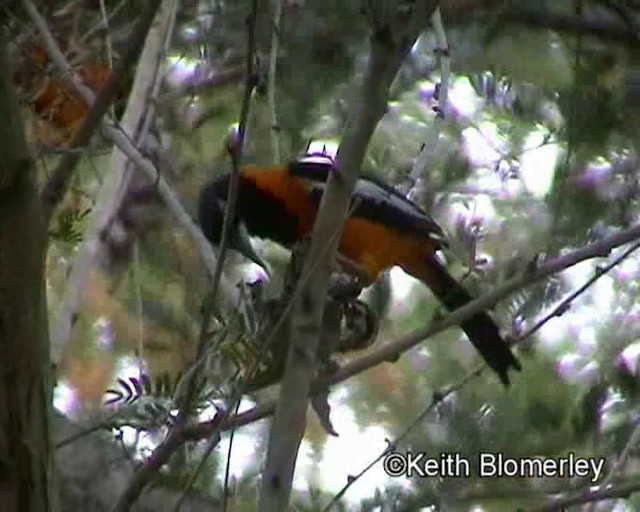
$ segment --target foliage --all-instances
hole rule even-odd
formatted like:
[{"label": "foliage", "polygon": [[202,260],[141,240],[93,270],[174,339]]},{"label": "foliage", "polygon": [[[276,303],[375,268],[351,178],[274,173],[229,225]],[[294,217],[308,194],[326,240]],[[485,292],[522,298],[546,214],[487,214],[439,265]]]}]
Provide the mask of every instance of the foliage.
[{"label": "foliage", "polygon": [[[442,7],[452,60],[450,97],[437,146],[423,179],[427,192],[418,198],[455,243],[446,256],[450,269],[477,296],[542,260],[638,222],[640,100],[637,96],[638,43],[618,36],[640,18],[636,2],[486,2],[489,8],[468,13],[470,1]],[[457,328],[448,330],[394,362],[370,370],[343,385],[346,397],[337,410],[350,410],[358,427],[381,426],[393,439],[424,411],[429,410],[399,446],[434,455],[457,452],[471,459],[481,452],[496,451],[514,456],[557,457],[570,452],[614,459],[621,454],[639,422],[639,360],[633,346],[638,344],[638,255],[633,256],[518,347],[524,369],[507,392],[486,371],[441,400],[442,394],[474,368],[475,357]],[[96,319],[106,317],[114,331],[114,345],[93,357],[106,366],[132,353],[144,363],[140,377],[114,373],[107,403],[117,406],[116,424],[157,432],[168,426],[188,387],[200,337],[207,339],[202,375],[187,415],[191,421],[236,390],[238,375],[250,373],[265,351],[263,333],[246,318],[264,311],[253,303],[230,313],[217,310],[213,329],[199,333],[205,289],[196,251],[177,226],[169,222],[147,236],[136,238],[140,251],[131,261],[131,272],[112,289],[97,279],[87,284],[87,320],[78,323],[78,338],[65,357],[83,361],[83,347],[98,338],[89,328]],[[300,154],[311,139],[330,143],[339,140],[353,94],[366,62],[366,26],[357,1],[283,1],[275,92],[278,127],[270,126],[266,70],[273,21],[266,11],[258,20],[258,91],[253,95],[244,161],[271,164],[270,145],[274,133],[286,158]],[[198,2],[183,2],[168,56],[173,64],[156,105],[178,166],[165,176],[193,213],[200,183],[229,169],[225,152],[229,125],[237,121],[242,92],[248,1],[206,3],[213,12],[198,12]],[[433,52],[436,42],[429,29],[414,48],[392,88],[387,112],[371,140],[364,167],[412,196],[419,187],[411,170],[433,122],[442,62]],[[390,485],[342,501],[343,510],[413,510],[423,506],[446,511],[449,495],[460,493],[459,511],[480,503],[487,510],[511,510],[522,504],[513,492],[517,486],[530,493],[524,501],[530,506],[571,488],[576,482],[431,478]],[[89,154],[78,171],[77,184],[91,200],[66,202],[50,227],[49,282],[51,297],[62,297],[66,270],[95,210],[93,202],[107,164]],[[387,275],[364,294],[367,302],[382,320],[378,344],[412,331],[442,314],[430,295],[414,285],[402,301],[395,297],[399,283]],[[492,312],[507,333],[516,338],[591,275],[587,265],[513,294]],[[59,34],[69,34],[69,48],[86,47],[79,62],[103,61],[106,45],[99,29],[84,47],[83,38],[100,19],[99,10],[83,1],[80,20],[67,15],[74,3],[50,2]],[[323,453],[332,442],[311,421],[308,436],[317,459],[310,488],[296,494],[297,510],[320,510],[337,489],[324,488],[318,473],[336,472],[323,466]],[[155,485],[184,488],[204,449],[202,443],[191,444],[186,455],[169,463]],[[104,2],[107,13],[117,10],[108,24],[116,57],[138,11],[133,2]],[[273,269],[263,304],[279,296],[289,256],[266,241],[258,246]],[[232,487],[232,501],[237,510],[253,507],[258,459],[254,456]],[[264,385],[278,381],[286,352],[276,341],[259,384],[245,398],[258,403],[273,394]],[[223,454],[217,453],[199,480],[200,489],[222,495]],[[232,252],[224,271],[236,281],[256,273]],[[17,15],[9,23],[16,33],[29,21]],[[192,85],[202,78],[221,78],[202,88]],[[637,468],[638,450],[630,451],[628,466]],[[47,170],[58,156],[45,154],[42,167]],[[266,438],[261,430],[253,439],[258,447]],[[626,500],[627,507],[638,507],[637,496]]]}]

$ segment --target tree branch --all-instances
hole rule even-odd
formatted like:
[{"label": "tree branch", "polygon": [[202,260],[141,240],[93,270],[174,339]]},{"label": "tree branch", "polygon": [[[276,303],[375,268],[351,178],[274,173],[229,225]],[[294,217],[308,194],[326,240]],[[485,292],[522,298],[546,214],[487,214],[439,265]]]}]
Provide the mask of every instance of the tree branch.
[{"label": "tree branch", "polygon": [[[430,404],[424,408],[396,438],[393,442],[389,442],[386,448],[356,475],[349,478],[341,490],[335,494],[329,504],[322,511],[327,512],[346,493],[349,488],[389,453],[396,450],[398,446],[418,424],[422,423],[428,413],[444,402],[449,395],[460,390],[486,369],[487,365],[483,363],[477,368],[465,375],[461,380],[442,391],[433,392],[433,397]],[[561,315],[567,311],[573,301],[593,285],[599,279],[627,258],[640,247],[640,243],[636,242],[603,269],[599,269],[581,286],[566,297],[548,313],[517,339],[512,345],[516,345],[527,339],[538,331],[550,320]],[[619,460],[624,460],[630,446],[637,444],[637,436],[640,436],[640,429],[635,430]],[[613,476],[614,471],[608,476]]]},{"label": "tree branch", "polygon": [[[500,22],[505,24],[522,25],[535,29],[551,30],[570,33],[582,34],[605,40],[619,42],[630,45],[636,45],[638,41],[638,34],[627,24],[618,21],[613,17],[607,17],[592,15],[576,15],[545,11],[543,8],[525,8],[514,6],[510,6],[507,11],[501,14]],[[443,15],[447,23],[453,26],[467,24],[485,17],[490,20],[495,17],[495,11],[491,10],[500,6],[491,6],[487,9],[483,8],[482,2],[445,2],[443,6]]]},{"label": "tree branch", "polygon": [[606,257],[612,249],[640,238],[640,224],[620,232],[544,263],[537,268],[526,271],[521,275],[506,282],[479,298],[458,309],[434,324],[407,335],[392,343],[384,344],[374,351],[345,365],[324,384],[332,384],[343,380],[385,361],[393,361],[404,352],[414,347],[426,338],[438,333],[450,327],[458,325],[475,314],[491,309],[498,302],[519,289],[530,285],[585,260],[597,257]]},{"label": "tree branch", "polygon": [[[407,335],[394,342],[385,344],[371,353],[356,359],[345,365],[329,377],[317,380],[311,385],[310,396],[323,391],[329,387],[389,359],[388,353],[394,354],[393,360],[400,353],[398,346],[404,346],[411,342],[417,344],[427,337],[437,334],[449,327],[460,323],[487,308],[486,303],[494,304],[510,295],[514,290],[514,283],[518,281],[525,287],[588,259],[606,256],[612,249],[640,238],[640,225],[638,225],[566,254],[546,263],[536,270],[510,281],[452,313],[434,325]],[[212,420],[178,427],[172,435],[175,439],[165,439],[154,451],[152,466],[160,467],[167,463],[174,452],[184,442],[205,439],[222,431],[226,431],[256,422],[273,414],[276,408],[276,401],[268,401],[240,414],[225,419],[223,415],[217,416]],[[572,294],[541,321],[529,330],[521,339],[531,336],[541,325],[564,309],[567,301],[571,301],[589,285],[638,247],[637,243],[603,271],[589,279],[582,287]],[[484,369],[484,365],[468,373],[464,378],[441,393],[441,397],[461,389]],[[141,490],[156,469],[148,470],[143,467],[139,471],[145,475],[133,477],[146,482],[138,488]]]},{"label": "tree branch", "polygon": [[[347,363],[331,376],[317,380],[312,384],[310,393],[315,394],[381,363],[395,360],[404,352],[412,348],[427,338],[435,335],[454,325],[458,325],[479,312],[487,310],[517,290],[533,284],[585,260],[597,257],[606,257],[614,248],[640,239],[640,224],[632,227],[581,248],[565,254],[543,264],[539,268],[523,273],[464,306],[452,312],[434,324],[407,334],[392,342],[383,344],[370,352]],[[275,401],[268,401],[230,419],[225,423],[224,430],[249,424],[271,415],[275,410]]]},{"label": "tree branch", "polygon": [[[156,447],[152,453],[131,477],[126,487],[111,510],[111,512],[125,512],[129,511],[133,503],[143,490],[162,467],[170,458],[172,454],[188,440],[185,431],[182,427],[178,427]],[[206,423],[211,432],[216,432],[216,419]]]},{"label": "tree branch", "polygon": [[[126,51],[95,98],[81,124],[74,133],[68,145],[71,150],[85,147],[90,141],[93,134],[99,127],[104,115],[120,90],[125,75],[139,55],[160,4],[162,0],[155,0],[146,2],[137,26],[126,45]],[[66,151],[58,165],[45,184],[41,194],[44,207],[45,218],[48,222],[57,205],[62,201],[69,187],[74,170],[83,155],[80,151]],[[39,15],[29,0],[25,0],[25,6],[34,21]]]},{"label": "tree branch", "polygon": [[[179,225],[183,227],[191,237],[196,245],[207,271],[213,276],[217,265],[217,260],[212,247],[199,228],[185,210],[169,185],[150,161],[144,157],[131,141],[131,136],[126,131],[103,120],[102,125],[102,133],[105,138],[115,144],[125,157],[129,159],[153,181],[157,183],[157,192]],[[52,357],[54,362],[59,359],[69,338],[80,301],[81,286],[89,272],[98,250],[99,234],[104,223],[108,220],[104,215],[116,194],[121,182],[114,177],[108,188],[103,191],[105,204],[94,213],[95,234],[83,242],[83,251],[89,255],[82,260],[82,265],[76,260],[71,278],[75,275],[82,277],[75,280],[73,288],[67,287],[67,294],[64,299],[51,335]],[[89,104],[93,103],[95,96],[92,91],[82,84],[58,47],[39,13],[31,3],[30,10],[39,15],[33,20],[43,40],[47,53],[56,67],[67,79],[70,87]],[[236,304],[238,299],[238,290],[223,276],[221,283],[224,298],[232,304]],[[144,86],[139,94],[144,95],[148,87]],[[143,65],[138,68],[138,75],[145,70]],[[149,55],[149,59],[157,60],[158,56]],[[140,79],[137,75],[133,88]],[[150,30],[148,38],[156,31]],[[161,43],[156,50],[161,51]]]},{"label": "tree branch", "polygon": [[[57,473],[63,510],[109,510],[113,503],[113,497],[118,495],[127,487],[134,472],[133,464],[110,434],[103,431],[85,434],[83,429],[59,413],[54,411],[53,418],[53,439],[60,445],[62,439],[77,438],[71,446],[67,443],[55,453],[55,467]],[[180,491],[162,486],[158,486],[142,495],[137,504],[137,510],[167,510],[167,504],[175,500]],[[216,512],[224,510],[220,502],[201,493],[192,491],[186,497],[179,512],[198,511]]]},{"label": "tree branch", "polygon": [[[228,199],[225,209],[219,257],[212,276],[212,291],[205,303],[199,337],[195,370],[191,375],[184,398],[179,404],[180,409],[175,425],[160,445],[155,448],[152,454],[134,474],[129,484],[113,508],[113,512],[129,510],[133,503],[163,465],[168,462],[172,454],[187,440],[188,432],[184,425],[188,418],[199,374],[201,360],[205,352],[212,308],[215,303],[218,287],[222,278],[222,269],[239,187],[240,169],[246,126],[255,79],[254,74],[254,62],[256,46],[255,31],[255,21],[258,9],[258,0],[252,0],[252,11],[247,20],[247,47],[245,87],[239,120],[238,134],[230,137],[228,147],[233,166],[232,177],[229,184]],[[218,414],[214,421],[205,423],[208,441],[198,466],[186,483],[184,491],[177,501],[174,508],[179,509],[182,500],[193,485],[207,458],[220,439],[220,425],[228,414],[227,410]]]},{"label": "tree branch", "polygon": [[277,61],[279,49],[280,29],[280,22],[282,11],[282,6],[283,0],[272,0],[272,4],[274,8],[271,27],[271,45],[269,59],[268,100],[270,121],[271,159],[272,163],[279,163],[281,158],[280,153],[279,138],[280,130],[277,119],[276,102],[276,77]]},{"label": "tree branch", "polygon": [[541,507],[529,510],[531,512],[555,512],[566,509],[571,506],[589,503],[620,498],[627,498],[632,494],[640,492],[640,481],[635,481],[622,484],[612,484],[605,486],[592,487],[577,493],[572,493],[552,500],[548,503]]},{"label": "tree branch", "polygon": [[270,433],[265,469],[262,478],[258,509],[262,511],[284,511],[288,506],[297,452],[305,430],[309,390],[316,371],[315,360],[333,259],[348,207],[348,203],[359,174],[359,170],[372,134],[385,111],[389,88],[400,66],[438,2],[424,0],[414,4],[410,13],[402,12],[395,3],[367,3],[372,23],[369,62],[358,99],[352,106],[337,156],[338,171],[329,178],[314,227],[311,246],[306,256],[302,277],[308,276],[300,289],[300,298],[296,300],[291,326],[290,346],[274,420]]}]

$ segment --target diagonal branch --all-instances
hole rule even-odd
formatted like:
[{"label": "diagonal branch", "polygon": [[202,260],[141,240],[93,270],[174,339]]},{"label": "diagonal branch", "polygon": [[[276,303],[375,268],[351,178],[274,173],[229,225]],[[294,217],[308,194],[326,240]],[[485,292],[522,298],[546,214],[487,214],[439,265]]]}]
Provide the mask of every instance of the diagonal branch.
[{"label": "diagonal branch", "polygon": [[[568,14],[546,10],[541,3],[533,7],[523,7],[514,3],[508,7],[508,11],[501,13],[500,21],[504,24],[517,25],[540,30],[552,30],[565,33],[581,34],[597,38],[606,41],[613,41],[632,46],[638,45],[638,35],[635,30],[626,23],[620,21],[612,16],[602,16],[601,11],[599,14],[583,15]],[[483,5],[483,2],[444,2],[443,9],[443,16],[448,24],[455,25],[464,25],[479,21],[491,20],[495,15],[495,7]]]},{"label": "diagonal branch", "polygon": [[[92,103],[82,122],[71,138],[68,147],[71,150],[85,147],[90,141],[93,134],[99,127],[104,115],[120,90],[125,75],[138,57],[160,4],[162,0],[155,0],[146,3],[139,20],[138,25],[126,45],[126,50],[118,64],[109,76]],[[41,196],[44,205],[45,219],[49,220],[55,208],[62,200],[69,186],[74,170],[82,155],[81,151],[69,151],[64,153],[58,165],[45,184]],[[29,0],[25,0],[25,4],[33,20],[40,16]]]},{"label": "diagonal branch", "polygon": [[460,323],[481,311],[492,309],[496,303],[510,295],[519,289],[526,287],[587,259],[607,256],[613,248],[640,239],[640,225],[636,225],[599,241],[558,257],[541,265],[536,269],[531,269],[497,287],[493,290],[444,317],[441,321],[405,336],[394,342],[383,345],[377,350],[345,365],[325,384],[339,382],[369,368],[386,361],[393,361],[404,352],[419,344],[424,339]]},{"label": "diagonal branch", "polygon": [[567,509],[572,506],[589,503],[595,503],[600,501],[617,499],[618,498],[627,498],[633,494],[640,492],[640,481],[636,481],[626,482],[622,484],[610,484],[596,487],[592,487],[576,493],[572,493],[553,500],[549,503],[538,508],[533,509],[529,512],[555,512]]},{"label": "diagonal branch", "polygon": [[[198,377],[205,351],[212,309],[215,303],[218,287],[222,278],[222,269],[238,192],[240,175],[239,171],[251,98],[255,83],[254,63],[256,47],[255,28],[255,21],[258,11],[258,0],[253,0],[251,13],[247,19],[247,46],[245,87],[239,120],[238,133],[229,136],[228,148],[232,159],[233,174],[229,184],[228,199],[225,210],[218,261],[213,273],[212,291],[205,301],[198,345],[198,351],[193,373],[189,379],[184,397],[179,403],[180,408],[175,424],[166,437],[154,451],[151,456],[133,475],[128,485],[113,508],[114,512],[128,510],[140,494],[175,451],[186,441],[184,424],[187,420],[195,394]],[[175,509],[179,509],[182,501],[194,483],[209,455],[220,439],[220,425],[228,414],[226,410],[218,414],[213,422],[207,422],[207,435],[208,441],[198,466],[186,482],[183,492],[176,502]],[[237,400],[231,400],[232,404],[231,408],[238,406],[243,393],[239,393]]]},{"label": "diagonal branch", "polygon": [[[486,303],[493,304],[509,296],[514,291],[514,282],[523,283],[515,289],[530,285],[583,261],[596,257],[604,257],[614,248],[640,239],[640,224],[582,248],[573,251],[544,264],[536,270],[510,281],[454,312],[430,327],[413,332],[396,341],[385,344],[376,350],[346,364],[330,377],[317,380],[311,385],[310,396],[318,393],[378,364],[396,358],[402,351],[397,346],[415,345],[427,338],[463,321],[486,309]],[[244,412],[227,419],[222,414],[209,421],[180,426],[154,450],[153,467],[161,467],[167,463],[173,454],[184,442],[205,439],[222,431],[226,431],[250,424],[270,416],[276,411],[276,401],[268,401]],[[460,389],[479,373],[485,367],[480,367],[467,375],[457,383],[443,391],[440,396],[445,396]],[[529,337],[547,318],[548,314],[522,337]],[[573,300],[578,292],[602,274],[597,274],[582,287],[567,298]],[[557,315],[566,301],[552,310],[551,315]],[[631,249],[614,262],[629,254]],[[65,444],[71,441],[65,440],[59,444]]]},{"label": "diagonal branch", "polygon": [[[102,135],[110,141],[148,177],[157,184],[157,192],[178,224],[183,227],[193,240],[210,275],[215,275],[217,259],[211,245],[204,236],[199,228],[184,208],[170,186],[149,159],[145,158],[132,142],[131,135],[121,128],[102,119]],[[93,103],[95,96],[92,91],[82,84],[58,47],[42,18],[32,3],[30,10],[39,15],[32,18],[43,40],[47,53],[56,67],[66,78],[70,87],[89,104]],[[76,279],[78,285],[67,291],[71,295],[64,298],[51,334],[52,357],[55,362],[60,357],[69,338],[77,312],[77,306],[80,302],[79,292],[83,279]],[[238,290],[223,276],[221,283],[224,298],[234,305],[238,301]],[[87,277],[92,258],[85,258],[87,261],[82,267],[71,271]],[[85,249],[95,256],[97,249],[94,247]],[[119,184],[113,184],[114,189]],[[100,222],[99,218],[93,222]],[[94,240],[93,246],[98,243]]]},{"label": "diagonal branch", "polygon": [[[461,380],[442,391],[439,390],[433,393],[433,397],[429,405],[425,407],[393,441],[388,441],[388,446],[382,451],[356,475],[349,477],[340,491],[334,495],[328,505],[322,511],[328,512],[340,499],[356,481],[360,479],[390,452],[397,450],[399,444],[404,441],[409,434],[417,425],[421,424],[428,414],[445,401],[448,396],[459,391],[487,368],[487,364],[483,364],[464,376]],[[565,313],[573,302],[577,298],[585,292],[603,276],[621,263],[640,247],[640,242],[637,242],[603,268],[598,270],[581,286],[565,298],[533,326],[514,341],[513,345],[517,345],[530,337],[542,328],[548,321]],[[623,465],[630,446],[634,446],[640,438],[640,428],[637,428],[632,435],[619,460]],[[613,477],[615,469],[608,476]]]},{"label": "diagonal branch", "polygon": [[[543,264],[539,268],[528,271],[497,287],[491,291],[451,313],[431,325],[407,334],[392,342],[382,344],[376,349],[343,365],[339,370],[330,376],[316,381],[312,384],[310,393],[315,394],[379,364],[395,360],[404,352],[414,347],[426,339],[463,322],[478,313],[490,308],[519,289],[529,286],[583,261],[597,257],[606,257],[614,248],[640,239],[640,224],[639,224],[598,241],[560,256]],[[225,429],[249,424],[274,414],[275,408],[275,401],[269,401],[236,416],[225,425]]]}]

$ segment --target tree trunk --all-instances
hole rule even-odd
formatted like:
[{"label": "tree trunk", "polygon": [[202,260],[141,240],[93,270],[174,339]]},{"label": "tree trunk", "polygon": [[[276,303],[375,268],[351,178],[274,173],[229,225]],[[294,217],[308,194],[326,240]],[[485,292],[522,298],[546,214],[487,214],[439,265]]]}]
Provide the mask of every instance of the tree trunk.
[{"label": "tree trunk", "polygon": [[37,173],[29,154],[17,98],[11,82],[7,51],[8,42],[4,31],[0,26],[0,502],[3,511],[44,512],[56,509],[55,494],[52,490],[49,409],[52,403],[46,301],[44,281],[44,258],[46,243],[46,232],[37,187]]}]

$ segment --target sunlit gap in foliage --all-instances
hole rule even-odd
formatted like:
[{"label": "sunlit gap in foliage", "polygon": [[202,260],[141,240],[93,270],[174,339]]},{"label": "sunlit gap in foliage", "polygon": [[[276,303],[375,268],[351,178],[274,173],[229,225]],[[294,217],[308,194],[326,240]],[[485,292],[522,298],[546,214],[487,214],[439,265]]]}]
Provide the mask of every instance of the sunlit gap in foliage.
[{"label": "sunlit gap in foliage", "polygon": [[[456,78],[450,83],[448,117],[462,124],[462,152],[476,172],[472,175],[467,207],[458,202],[454,206],[455,215],[445,215],[455,222],[470,223],[479,220],[488,225],[499,223],[494,200],[531,196],[540,201],[550,192],[556,167],[563,155],[563,148],[548,139],[548,132],[541,127],[534,128],[524,138],[520,148],[512,148],[506,134],[501,133],[498,121],[484,105],[467,78]],[[598,368],[593,358],[598,331],[612,315],[615,305],[615,280],[635,279],[638,271],[638,258],[630,258],[611,275],[603,277],[562,316],[548,322],[538,335],[547,350],[561,352],[561,342],[570,345],[572,351],[559,357],[557,369],[562,378],[572,382],[591,383],[597,374]],[[348,475],[357,473],[371,460],[372,454],[384,450],[389,435],[383,427],[376,425],[361,429],[349,404],[349,390],[343,385],[331,393],[332,420],[341,437],[324,439],[319,460],[314,454],[310,443],[305,440],[301,446],[294,484],[298,490],[307,491],[311,476],[328,491],[336,491],[344,485]],[[238,430],[234,441],[231,466],[231,475],[240,476],[256,462],[256,430],[264,427],[264,421]],[[411,486],[411,482],[387,479],[381,465],[377,465],[351,488],[345,497],[350,504],[372,495],[372,488],[393,485]],[[415,282],[396,267],[391,272],[393,300],[391,314],[402,314],[410,301],[406,300]],[[196,78],[198,61],[178,56],[168,58],[171,68],[167,79],[175,86],[185,85]],[[623,395],[610,391],[601,408],[603,430],[614,424],[626,413]],[[593,272],[595,263],[585,262],[561,274],[568,287],[579,287]],[[585,168],[584,179],[590,183],[602,183],[611,173],[611,161],[599,159]],[[62,381],[56,388],[56,407],[64,412],[73,411],[78,405],[73,390]],[[640,360],[640,342],[636,342],[620,354],[619,362],[635,373]],[[139,370],[135,359],[124,357],[117,363],[116,377],[138,376]],[[334,140],[315,140],[307,150],[312,153],[325,152],[334,157],[339,143]],[[422,113],[426,122],[435,84],[425,81],[419,85],[418,93],[426,105]],[[139,449],[149,450],[157,443],[157,439],[139,439]],[[224,434],[219,453],[225,457],[228,450],[228,435]],[[640,306],[627,316],[626,321],[640,321]],[[133,442],[133,429],[126,429],[124,443]],[[212,407],[202,413],[201,419],[208,419],[214,414]],[[511,167],[516,167],[515,179],[502,179],[510,174]],[[249,264],[250,271],[261,272],[260,267]],[[252,405],[248,402],[242,401],[241,412]],[[438,423],[428,428],[444,428]],[[481,512],[483,508],[473,507],[474,512]]]},{"label": "sunlit gap in foliage", "polygon": [[199,77],[199,73],[198,73],[200,61],[196,59],[191,58],[181,55],[170,55],[167,59],[168,72],[166,78],[168,84],[172,87],[184,86],[194,83]]},{"label": "sunlit gap in foliage", "polygon": [[[72,416],[83,406],[78,401],[76,390],[64,379],[60,379],[57,383],[54,392],[54,407],[66,415]],[[117,358],[112,385],[115,384],[118,378],[135,377],[139,375],[138,361],[129,355],[125,355]],[[95,324],[103,325],[100,319]]]},{"label": "sunlit gap in foliage", "polygon": [[[372,454],[382,452],[387,446],[385,439],[390,436],[385,428],[375,423],[366,427],[359,427],[355,414],[349,406],[350,400],[350,390],[346,386],[342,386],[333,392],[331,397],[332,413],[332,420],[340,435],[339,437],[327,436],[322,449],[322,465],[336,470],[323,471],[318,475],[316,483],[322,488],[337,491],[345,484],[348,476],[356,474],[371,461]],[[346,502],[354,504],[372,495],[372,490],[376,488],[382,489],[391,485],[398,486],[407,490],[411,489],[411,479],[396,478],[392,480],[387,477],[381,464],[377,464],[351,487],[345,497]],[[308,474],[298,475],[296,471],[296,486],[301,488]]]},{"label": "sunlit gap in foliage", "polygon": [[455,117],[471,118],[478,113],[482,106],[482,100],[475,93],[467,78],[461,77],[451,81],[449,92],[448,105],[451,111],[444,114],[453,113],[458,115]]},{"label": "sunlit gap in foliage", "polygon": [[334,159],[337,153],[339,145],[339,141],[332,139],[328,139],[324,140],[320,139],[320,140],[311,141],[307,149],[307,153],[311,155],[324,155],[330,159]]},{"label": "sunlit gap in foliage", "polygon": [[66,415],[72,415],[78,408],[78,404],[76,391],[64,379],[60,379],[56,384],[54,391],[54,406],[57,410]]},{"label": "sunlit gap in foliage", "polygon": [[[615,317],[617,309],[615,283],[621,276],[614,269],[611,274],[602,277],[585,293],[578,298],[569,310],[561,316],[550,320],[540,331],[540,343],[551,351],[562,351],[561,343],[569,344],[571,352],[566,352],[559,357],[557,371],[564,380],[588,386],[594,384],[598,376],[599,365],[595,359],[598,350],[599,332]],[[596,271],[597,262],[585,261],[564,271],[562,277],[569,288],[576,289]],[[637,258],[630,258],[631,265],[627,269],[637,266]]]},{"label": "sunlit gap in foliage", "polygon": [[617,361],[618,365],[623,366],[625,370],[629,373],[633,375],[637,375],[640,371],[640,341],[638,341],[633,343],[627,347],[621,352]]},{"label": "sunlit gap in foliage", "polygon": [[[57,381],[54,391],[54,407],[66,415],[71,416],[81,411],[87,405],[82,403],[81,394],[67,379],[61,378]],[[102,359],[102,356],[111,357],[115,338],[113,326],[109,320],[105,317],[98,317],[94,323],[90,334],[94,344],[94,348],[98,353],[98,360]],[[90,369],[85,370],[90,372]]]},{"label": "sunlit gap in foliage", "polygon": [[627,404],[623,393],[615,391],[610,388],[605,399],[600,407],[599,413],[600,419],[600,428],[601,432],[606,432],[614,430],[616,428],[622,423],[626,421],[628,413],[628,404]]},{"label": "sunlit gap in foliage", "polygon": [[[557,163],[562,153],[559,145],[549,141],[548,133],[541,126],[534,129],[525,137],[521,148],[512,148],[506,134],[502,133],[495,117],[490,112],[483,109],[483,100],[479,97],[466,77],[459,77],[451,81],[447,117],[462,126],[462,153],[476,172],[465,187],[467,193],[458,194],[460,201],[451,201],[441,212],[434,212],[436,219],[453,236],[459,227],[480,223],[485,230],[496,231],[501,222],[493,205],[493,199],[514,199],[525,194],[541,198],[548,194],[551,188]],[[423,81],[418,86],[418,94],[427,107],[432,101],[435,86],[435,82]],[[393,278],[394,287],[402,278],[408,279],[400,270]],[[490,255],[483,255],[487,261],[491,261]],[[409,284],[404,287],[409,290],[413,284]],[[534,223],[540,219],[531,219]],[[430,109],[425,107],[425,113]]]},{"label": "sunlit gap in foliage", "polygon": [[556,165],[561,150],[557,144],[549,143],[545,144],[546,133],[542,130],[533,131],[526,137],[517,162],[517,172],[524,187],[512,187],[518,182],[506,183],[502,180],[499,172],[495,172],[510,153],[508,142],[500,132],[498,126],[490,120],[485,120],[472,127],[466,128],[463,132],[463,147],[466,155],[473,166],[479,170],[484,169],[490,172],[483,173],[478,185],[481,189],[494,192],[497,197],[506,195],[513,196],[527,192],[540,199],[549,193],[553,180]]}]

